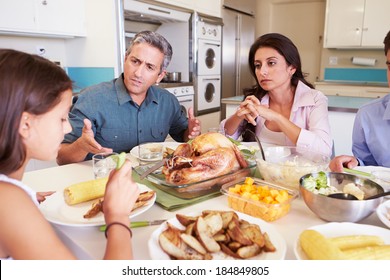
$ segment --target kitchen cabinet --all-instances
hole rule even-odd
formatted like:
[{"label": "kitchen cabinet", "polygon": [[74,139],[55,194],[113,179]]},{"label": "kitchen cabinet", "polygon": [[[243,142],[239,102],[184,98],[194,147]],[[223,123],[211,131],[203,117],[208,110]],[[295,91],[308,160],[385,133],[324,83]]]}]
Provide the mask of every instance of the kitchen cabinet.
[{"label": "kitchen cabinet", "polygon": [[210,15],[216,17],[221,17],[222,7],[222,0],[211,0],[213,1],[207,0],[198,0],[196,1],[192,1],[194,4],[194,10],[200,13],[207,14],[205,15]]},{"label": "kitchen cabinet", "polygon": [[331,131],[331,135],[333,140],[334,148],[334,152],[335,156],[342,155],[352,155],[352,134],[354,122],[356,114],[355,112],[349,112],[329,111],[328,114]]},{"label": "kitchen cabinet", "polygon": [[0,33],[7,34],[28,36],[65,37],[86,36],[85,21],[85,5],[84,0],[36,0],[32,1],[28,0],[0,0]]},{"label": "kitchen cabinet", "polygon": [[390,23],[390,18],[387,13],[390,9],[390,1],[376,0],[327,0],[325,26],[324,37],[325,35],[324,48],[366,48],[373,49],[378,48],[383,49],[383,37],[387,34]]},{"label": "kitchen cabinet", "polygon": [[216,17],[221,17],[222,0],[199,0],[195,1],[191,0],[156,0],[154,1],[144,1],[147,2],[157,2],[174,6],[190,10],[193,10],[198,12],[204,14]]},{"label": "kitchen cabinet", "polygon": [[228,118],[235,113],[240,104],[243,100],[243,96],[236,96],[232,97],[222,98],[221,101],[222,107],[225,107],[225,117],[223,118]]},{"label": "kitchen cabinet", "polygon": [[28,32],[33,32],[35,29],[35,20],[33,12],[35,9],[35,5],[33,1],[19,0],[11,0],[13,1],[5,0],[0,0],[0,29],[1,31],[5,30],[14,31],[22,30]]},{"label": "kitchen cabinet", "polygon": [[156,2],[160,2],[162,3],[171,5],[188,9],[192,9],[193,7],[193,2],[195,1],[189,0],[155,0]]},{"label": "kitchen cabinet", "polygon": [[202,115],[196,117],[201,123],[201,133],[206,133],[211,128],[219,127],[221,116],[220,112],[215,112],[211,113]]},{"label": "kitchen cabinet", "polygon": [[351,85],[340,84],[320,83],[315,83],[315,88],[320,91],[324,93],[325,95],[338,96],[364,97],[373,98],[379,98],[384,96],[390,93],[390,89],[386,87],[373,86]]},{"label": "kitchen cabinet", "polygon": [[224,105],[226,106],[226,118],[228,118],[234,114],[237,110],[239,106],[239,104],[228,104]]}]

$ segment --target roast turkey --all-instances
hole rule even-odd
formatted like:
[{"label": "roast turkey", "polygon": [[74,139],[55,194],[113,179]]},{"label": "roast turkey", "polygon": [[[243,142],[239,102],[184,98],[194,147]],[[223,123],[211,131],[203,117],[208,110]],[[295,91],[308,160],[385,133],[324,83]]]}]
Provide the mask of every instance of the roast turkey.
[{"label": "roast turkey", "polygon": [[192,142],[179,145],[173,154],[172,158],[167,161],[163,168],[163,173],[167,182],[176,185],[188,184],[198,182],[233,172],[248,166],[248,165],[237,146],[226,137],[220,133],[210,132],[197,136]]}]

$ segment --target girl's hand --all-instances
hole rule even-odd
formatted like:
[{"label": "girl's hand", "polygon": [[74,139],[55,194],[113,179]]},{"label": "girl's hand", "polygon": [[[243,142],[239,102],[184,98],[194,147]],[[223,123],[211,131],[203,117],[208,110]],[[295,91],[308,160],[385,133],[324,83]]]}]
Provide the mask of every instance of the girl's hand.
[{"label": "girl's hand", "polygon": [[103,204],[103,208],[106,224],[108,224],[114,221],[120,221],[128,218],[138,197],[140,192],[137,184],[133,181],[132,176],[132,166],[130,161],[127,160],[119,170],[113,170],[110,174],[109,179],[107,183]]},{"label": "girl's hand", "polygon": [[38,202],[41,203],[45,201],[47,196],[49,196],[53,194],[54,193],[56,192],[54,191],[49,191],[45,192],[37,192],[36,195]]}]

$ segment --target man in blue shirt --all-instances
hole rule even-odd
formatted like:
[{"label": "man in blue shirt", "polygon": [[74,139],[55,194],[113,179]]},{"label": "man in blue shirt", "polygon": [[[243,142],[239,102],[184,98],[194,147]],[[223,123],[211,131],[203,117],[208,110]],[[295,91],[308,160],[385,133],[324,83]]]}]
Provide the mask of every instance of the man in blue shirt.
[{"label": "man in blue shirt", "polygon": [[133,147],[146,142],[163,142],[169,134],[176,141],[183,142],[193,138],[200,134],[200,121],[194,118],[192,108],[188,113],[188,119],[182,111],[177,98],[166,90],[153,85],[160,82],[166,73],[166,69],[172,57],[172,48],[165,38],[158,34],[150,31],[142,31],[135,36],[126,53],[123,74],[116,79],[87,88],[81,92],[69,115],[73,131],[66,135],[58,153],[57,162],[61,165],[91,159],[93,154],[105,152],[129,152]]},{"label": "man in blue shirt", "polygon": [[[335,157],[330,163],[329,167],[333,171],[342,172],[343,167],[353,168],[359,165],[365,165],[390,167],[390,146],[388,138],[387,138],[390,132],[390,93],[382,98],[373,101],[360,108],[355,119],[353,131],[353,142],[352,151],[355,157],[344,155]],[[384,48],[386,57],[387,73],[387,79],[390,88],[390,30],[384,40]]]}]

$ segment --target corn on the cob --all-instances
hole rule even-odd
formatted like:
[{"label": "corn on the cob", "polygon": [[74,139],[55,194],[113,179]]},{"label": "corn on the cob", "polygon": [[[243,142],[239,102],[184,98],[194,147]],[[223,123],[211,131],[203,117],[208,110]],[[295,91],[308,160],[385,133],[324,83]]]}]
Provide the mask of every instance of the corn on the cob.
[{"label": "corn on the cob", "polygon": [[390,260],[390,245],[381,245],[379,246],[370,246],[352,249],[348,250],[344,250],[343,252],[348,260]]},{"label": "corn on the cob", "polygon": [[100,178],[98,179],[92,180],[74,184],[64,189],[64,197],[65,201],[68,205],[72,205],[87,201],[101,197],[104,197],[105,189],[108,178]]},{"label": "corn on the cob", "polygon": [[314,230],[304,230],[301,234],[299,238],[300,244],[302,248],[310,260],[334,260],[345,259],[343,252],[335,245],[331,242],[324,236],[320,233]]},{"label": "corn on the cob", "polygon": [[347,250],[362,247],[372,246],[376,246],[384,244],[384,242],[382,238],[377,236],[365,235],[350,235],[346,236],[342,236],[330,238],[327,239],[330,241],[334,244],[341,250]]}]

